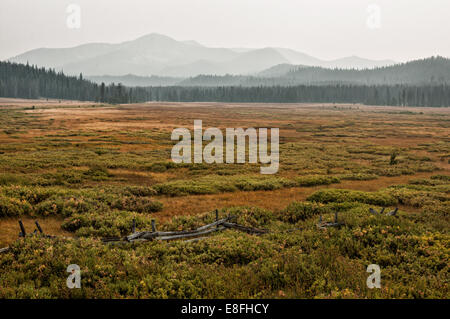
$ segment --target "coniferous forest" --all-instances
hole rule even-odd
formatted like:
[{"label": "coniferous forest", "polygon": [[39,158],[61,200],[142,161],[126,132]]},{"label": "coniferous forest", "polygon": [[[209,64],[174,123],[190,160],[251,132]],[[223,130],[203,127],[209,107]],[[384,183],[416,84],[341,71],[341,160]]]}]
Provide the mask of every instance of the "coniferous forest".
[{"label": "coniferous forest", "polygon": [[29,99],[44,98],[65,99],[114,103],[130,103],[151,101],[198,102],[241,102],[286,103],[304,102],[315,103],[359,103],[371,105],[412,106],[445,107],[450,105],[450,84],[440,82],[417,85],[398,84],[394,85],[381,85],[335,84],[315,85],[311,84],[284,86],[279,85],[239,86],[166,86],[140,87],[126,87],[119,83],[107,85],[94,83],[83,78],[82,73],[78,77],[65,75],[62,71],[58,72],[52,69],[39,68],[34,66],[5,62],[0,62],[0,97],[24,98]]}]

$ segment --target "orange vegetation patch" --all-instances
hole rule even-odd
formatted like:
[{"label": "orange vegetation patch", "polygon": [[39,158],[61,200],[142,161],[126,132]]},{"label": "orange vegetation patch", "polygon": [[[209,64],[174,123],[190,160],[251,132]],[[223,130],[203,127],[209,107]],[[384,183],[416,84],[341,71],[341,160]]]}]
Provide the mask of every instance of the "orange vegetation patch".
[{"label": "orange vegetation patch", "polygon": [[376,191],[380,189],[395,185],[408,183],[409,180],[417,178],[426,178],[437,173],[419,173],[415,175],[388,177],[380,177],[376,180],[362,181],[342,181],[341,183],[324,186],[290,188],[271,191],[259,191],[239,192],[205,195],[194,195],[179,197],[165,197],[157,199],[164,203],[163,211],[154,215],[163,220],[178,215],[195,215],[211,211],[216,208],[219,209],[236,206],[255,206],[274,211],[279,211],[285,208],[293,201],[304,201],[310,195],[316,191],[323,188],[329,188],[350,189],[364,191]]},{"label": "orange vegetation patch", "polygon": [[[94,103],[83,103],[72,101],[54,102],[45,104],[45,100],[32,101],[19,100],[14,104],[12,99],[0,100],[0,105],[30,106],[36,104],[36,110],[27,109],[25,112],[34,116],[45,124],[46,130],[39,130],[39,134],[30,130],[25,136],[53,133],[61,129],[97,132],[102,131],[112,134],[118,131],[129,131],[154,130],[168,132],[177,127],[192,128],[194,119],[203,119],[203,127],[217,127],[223,129],[227,127],[279,127],[282,138],[286,141],[298,141],[298,139],[308,139],[312,141],[322,141],[326,138],[334,138],[344,134],[346,139],[364,140],[383,145],[410,146],[433,141],[434,139],[450,136],[450,130],[442,126],[436,127],[437,115],[450,116],[450,108],[406,108],[356,105],[308,104],[273,104],[217,103],[165,103],[159,102],[119,105],[98,105]],[[136,148],[129,146],[123,151]],[[319,137],[317,133],[326,134]],[[65,108],[63,102],[67,104]]]}]

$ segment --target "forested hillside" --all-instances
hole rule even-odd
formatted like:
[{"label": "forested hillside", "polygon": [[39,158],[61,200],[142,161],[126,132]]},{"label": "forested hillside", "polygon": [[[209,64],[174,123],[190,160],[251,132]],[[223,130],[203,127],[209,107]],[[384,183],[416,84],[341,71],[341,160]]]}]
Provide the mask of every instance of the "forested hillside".
[{"label": "forested hillside", "polygon": [[319,67],[307,67],[299,65],[288,65],[284,64],[273,67],[254,76],[233,76],[229,75],[223,76],[201,75],[187,79],[179,83],[182,86],[272,86],[276,85],[285,86],[308,85],[350,84],[355,85],[437,85],[450,83],[450,60],[442,57],[433,57],[426,59],[413,61],[392,66],[361,70],[353,69],[334,69]]},{"label": "forested hillside", "polygon": [[[221,85],[219,80],[215,86],[207,86],[200,83],[196,86],[182,86],[126,87],[120,84],[100,85],[84,79],[82,75],[78,77],[67,76],[62,73],[33,66],[17,64],[6,62],[0,62],[0,96],[18,98],[49,98],[83,100],[113,103],[129,103],[151,101],[178,101],[182,102],[199,101],[242,102],[268,102],[273,103],[284,102],[359,103],[375,105],[410,106],[450,106],[450,87],[445,78],[438,77],[434,80],[420,85],[403,84],[391,85],[366,85],[335,83],[318,85],[314,84],[284,86],[272,84],[267,86]],[[228,83],[239,77],[230,76],[226,78]],[[404,72],[414,78],[414,73]],[[423,72],[432,72],[424,67]],[[216,77],[209,77],[210,81]],[[437,72],[432,74],[442,74]]]},{"label": "forested hillside", "polygon": [[413,61],[397,65],[372,69],[360,70],[336,69],[326,69],[318,67],[312,67],[306,68],[302,67],[291,70],[284,77],[286,82],[291,81],[295,83],[327,83],[334,82],[370,85],[373,84],[392,85],[401,84],[424,85],[436,85],[450,83],[450,60],[442,57],[432,57],[427,59]]}]

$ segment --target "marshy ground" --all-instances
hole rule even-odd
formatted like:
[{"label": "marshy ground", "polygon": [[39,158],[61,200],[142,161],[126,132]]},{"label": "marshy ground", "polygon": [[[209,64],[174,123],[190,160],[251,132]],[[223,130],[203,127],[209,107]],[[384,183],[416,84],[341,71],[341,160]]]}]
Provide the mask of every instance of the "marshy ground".
[{"label": "marshy ground", "polygon": [[[154,103],[123,105],[107,105],[66,101],[0,99],[0,246],[12,245],[12,251],[0,257],[1,280],[4,286],[1,297],[82,297],[164,297],[448,297],[449,276],[450,140],[450,108],[375,107],[359,105],[290,104]],[[172,129],[180,127],[192,128],[195,119],[203,119],[203,128],[280,127],[280,168],[278,174],[262,176],[259,172],[260,164],[173,164],[170,159]],[[129,234],[133,217],[141,228],[149,227],[151,219],[156,219],[160,228],[185,229],[208,221],[215,209],[239,216],[241,223],[273,230],[273,234],[257,237],[228,231],[197,243],[150,243],[144,246],[109,249],[94,238]],[[35,218],[49,234],[82,239],[57,242],[39,238],[17,241],[19,217],[30,229]],[[63,286],[68,261],[75,263],[84,263],[89,281],[80,292],[67,291]],[[380,291],[369,291],[365,286],[365,267],[372,263],[382,264],[384,285]],[[315,226],[319,214],[330,220],[337,209],[346,225],[339,229],[317,230]],[[399,218],[369,216],[368,207],[400,207]],[[294,227],[306,229],[298,233],[286,234],[281,231]],[[220,268],[223,277],[217,277],[208,270]],[[70,248],[77,252],[71,255],[64,250]],[[58,272],[64,280],[58,281]],[[238,277],[242,285],[235,284]]]}]

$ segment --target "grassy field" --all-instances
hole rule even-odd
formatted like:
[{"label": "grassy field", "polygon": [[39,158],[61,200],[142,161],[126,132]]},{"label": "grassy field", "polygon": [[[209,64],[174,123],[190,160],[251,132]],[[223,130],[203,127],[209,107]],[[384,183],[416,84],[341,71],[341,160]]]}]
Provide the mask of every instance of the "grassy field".
[{"label": "grassy field", "polygon": [[[9,245],[11,250],[0,255],[0,298],[261,298],[449,298],[450,213],[450,108],[403,108],[351,105],[176,103],[156,103],[125,105],[107,105],[69,101],[37,101],[0,99],[0,248]],[[280,127],[280,169],[277,175],[260,175],[259,164],[175,164],[170,160],[172,128],[186,127],[192,130],[195,118],[203,120],[203,128],[212,127]],[[268,229],[270,233],[259,236],[228,230],[196,243],[179,241],[116,245],[102,244],[99,237],[129,235],[134,217],[140,230],[149,229],[153,218],[159,229],[177,230],[189,229],[213,221],[215,208],[223,215],[236,214],[239,224]],[[29,231],[36,218],[48,234],[57,235],[57,239],[35,237],[18,240],[18,219],[22,219]],[[68,289],[66,285],[68,264],[78,264],[82,271],[82,289]],[[381,289],[367,289],[368,264],[378,264],[381,268]],[[316,225],[321,214],[324,220],[331,220],[337,210],[344,225],[340,228],[318,229]],[[369,207],[377,209],[400,207],[398,217],[370,215]]]}]

